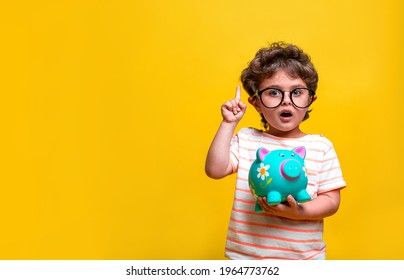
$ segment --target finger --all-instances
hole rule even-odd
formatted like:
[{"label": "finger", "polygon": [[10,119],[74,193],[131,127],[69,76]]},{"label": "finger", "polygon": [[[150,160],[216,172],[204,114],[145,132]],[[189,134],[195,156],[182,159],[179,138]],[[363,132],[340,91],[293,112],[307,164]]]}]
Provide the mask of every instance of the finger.
[{"label": "finger", "polygon": [[232,100],[231,104],[232,102],[232,105],[233,113],[236,114],[241,111],[241,109],[239,105],[239,101],[236,100]]},{"label": "finger", "polygon": [[247,105],[245,103],[241,102],[238,103],[240,104],[238,104],[241,110],[244,111],[246,109]]},{"label": "finger", "polygon": [[233,106],[230,101],[228,101],[226,102],[222,105],[223,110],[224,109],[230,111],[232,110]]},{"label": "finger", "polygon": [[292,195],[288,195],[287,200],[289,204],[292,208],[296,208],[298,205],[296,201],[293,197]]},{"label": "finger", "polygon": [[266,204],[263,199],[262,197],[258,197],[258,201],[261,207],[263,208],[267,205]]},{"label": "finger", "polygon": [[268,212],[271,212],[272,208],[271,206],[267,204],[267,198],[265,197],[260,197],[258,198],[259,202],[259,203],[262,208],[263,209]]},{"label": "finger", "polygon": [[236,88],[236,93],[235,98],[238,102],[241,98],[241,92],[239,84]]},{"label": "finger", "polygon": [[258,200],[261,205],[265,204],[264,203],[263,198],[262,197],[258,197]]}]

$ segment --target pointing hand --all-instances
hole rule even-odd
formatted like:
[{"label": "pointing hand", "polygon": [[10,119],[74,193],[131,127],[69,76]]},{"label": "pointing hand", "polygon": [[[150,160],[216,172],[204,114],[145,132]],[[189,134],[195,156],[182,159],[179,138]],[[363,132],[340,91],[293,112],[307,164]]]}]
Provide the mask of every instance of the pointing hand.
[{"label": "pointing hand", "polygon": [[224,121],[230,123],[235,123],[239,122],[242,118],[246,110],[246,104],[240,101],[241,97],[241,93],[240,86],[237,86],[236,90],[236,94],[234,98],[234,99],[231,100],[226,102],[222,105],[221,110],[223,118]]}]

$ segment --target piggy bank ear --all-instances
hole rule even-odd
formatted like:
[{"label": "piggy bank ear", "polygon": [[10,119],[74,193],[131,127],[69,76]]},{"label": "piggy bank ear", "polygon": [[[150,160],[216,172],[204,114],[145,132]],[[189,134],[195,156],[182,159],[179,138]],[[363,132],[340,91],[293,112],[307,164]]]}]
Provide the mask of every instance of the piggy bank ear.
[{"label": "piggy bank ear", "polygon": [[257,151],[256,156],[257,160],[261,162],[263,161],[266,155],[270,153],[270,151],[265,148],[259,148]]},{"label": "piggy bank ear", "polygon": [[301,146],[294,148],[293,151],[294,152],[298,154],[302,159],[304,159],[306,154],[306,150],[304,146]]}]

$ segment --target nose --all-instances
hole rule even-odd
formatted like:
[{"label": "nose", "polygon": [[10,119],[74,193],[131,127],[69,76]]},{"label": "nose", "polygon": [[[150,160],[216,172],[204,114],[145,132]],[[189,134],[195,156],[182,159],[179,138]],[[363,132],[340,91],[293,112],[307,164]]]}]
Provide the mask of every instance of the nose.
[{"label": "nose", "polygon": [[283,161],[280,167],[280,170],[283,177],[289,180],[295,180],[299,178],[301,173],[301,164],[297,161],[292,159],[288,159],[288,160]]},{"label": "nose", "polygon": [[291,96],[291,95],[290,91],[285,91],[284,94],[283,98],[282,105],[288,105],[292,104],[290,96]]}]

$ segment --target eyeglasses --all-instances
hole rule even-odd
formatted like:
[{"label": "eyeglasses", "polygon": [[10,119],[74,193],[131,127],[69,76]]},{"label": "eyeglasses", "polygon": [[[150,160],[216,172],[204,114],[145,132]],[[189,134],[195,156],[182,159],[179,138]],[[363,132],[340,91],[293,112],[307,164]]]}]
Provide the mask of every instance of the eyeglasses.
[{"label": "eyeglasses", "polygon": [[280,106],[284,99],[285,92],[289,92],[290,99],[294,106],[298,108],[306,108],[310,106],[313,101],[314,96],[316,92],[307,88],[296,88],[290,91],[286,91],[276,88],[270,87],[256,92],[252,97],[254,98],[257,96],[259,96],[262,104],[266,107],[271,109]]}]

